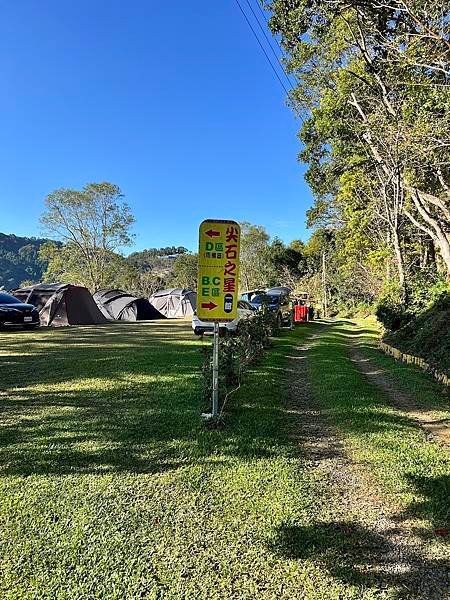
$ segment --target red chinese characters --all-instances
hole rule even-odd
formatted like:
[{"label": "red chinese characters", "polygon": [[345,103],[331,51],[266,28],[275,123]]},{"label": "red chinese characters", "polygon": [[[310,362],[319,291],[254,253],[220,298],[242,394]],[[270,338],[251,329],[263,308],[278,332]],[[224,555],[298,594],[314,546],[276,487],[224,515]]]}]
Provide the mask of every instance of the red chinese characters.
[{"label": "red chinese characters", "polygon": [[237,257],[237,244],[229,244],[231,245],[226,245],[225,250],[225,254],[227,259],[236,259]]},{"label": "red chinese characters", "polygon": [[232,242],[238,242],[238,231],[236,227],[228,227],[226,231],[226,241],[227,243]]},{"label": "red chinese characters", "polygon": [[225,257],[228,259],[224,266],[223,293],[235,293],[237,290],[237,269],[238,245],[239,229],[233,226],[229,226],[226,230],[225,241]]},{"label": "red chinese characters", "polygon": [[236,292],[236,279],[234,278],[224,278],[223,291],[226,293]]}]

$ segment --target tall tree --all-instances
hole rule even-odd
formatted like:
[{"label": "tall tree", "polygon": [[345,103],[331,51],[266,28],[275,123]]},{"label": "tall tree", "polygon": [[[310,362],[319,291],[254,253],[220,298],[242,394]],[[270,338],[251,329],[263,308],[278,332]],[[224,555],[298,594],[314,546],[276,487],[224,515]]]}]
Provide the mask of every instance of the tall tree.
[{"label": "tall tree", "polygon": [[254,225],[244,221],[241,225],[240,275],[240,285],[242,290],[249,290],[254,288],[267,286],[273,276],[273,271],[269,256],[269,245],[270,237],[264,227],[259,225]]},{"label": "tall tree", "polygon": [[[72,272],[75,267],[78,281],[93,291],[105,286],[108,280],[108,274],[117,260],[117,251],[122,247],[130,245],[133,237],[130,230],[134,220],[129,207],[123,201],[123,196],[118,186],[105,182],[101,183],[90,183],[81,190],[59,189],[50,194],[45,201],[46,209],[41,218],[41,223],[49,234],[66,243],[64,252],[67,259],[69,251],[74,259],[70,261]],[[54,248],[51,258],[55,264],[48,263],[51,272],[58,260],[61,264],[62,256],[58,256],[58,250]]]},{"label": "tall tree", "polygon": [[120,254],[110,252],[103,264],[103,270],[101,276],[101,283],[95,287],[90,287],[86,275],[83,258],[78,247],[70,242],[61,246],[51,242],[46,242],[39,251],[39,259],[48,265],[43,275],[43,282],[60,282],[86,286],[92,291],[107,287],[111,287],[133,291],[139,287],[139,272]]},{"label": "tall tree", "polygon": [[[274,0],[268,4],[272,11],[271,28],[282,37],[282,42],[289,55],[289,67],[299,83],[292,97],[307,118],[300,135],[306,146],[301,158],[310,164],[307,177],[317,198],[314,217],[339,226],[347,219],[346,211],[349,195],[373,214],[367,223],[370,228],[377,220],[392,251],[400,283],[404,287],[406,272],[404,255],[411,224],[417,239],[425,235],[434,243],[448,274],[450,270],[450,217],[449,206],[450,124],[448,106],[450,98],[449,75],[449,21],[443,4],[416,0],[397,0],[384,4],[374,0],[356,0],[349,3],[342,0]],[[346,178],[357,174],[362,185],[345,190]]]}]

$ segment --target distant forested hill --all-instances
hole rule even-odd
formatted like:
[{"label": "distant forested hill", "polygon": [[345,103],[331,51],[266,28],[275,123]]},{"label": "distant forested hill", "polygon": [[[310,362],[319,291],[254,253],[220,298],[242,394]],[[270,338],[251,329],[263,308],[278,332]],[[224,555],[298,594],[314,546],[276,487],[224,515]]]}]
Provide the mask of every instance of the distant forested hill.
[{"label": "distant forested hill", "polygon": [[11,234],[6,234],[0,233],[0,287],[9,290],[19,286],[21,282],[28,281],[39,282],[45,270],[46,265],[39,261],[38,256],[39,248],[48,240],[44,239],[21,237]]},{"label": "distant forested hill", "polygon": [[158,269],[163,271],[171,268],[174,259],[178,256],[188,252],[187,248],[180,246],[169,246],[171,247],[155,248],[151,248],[131,253],[127,258],[127,261],[141,273]]}]

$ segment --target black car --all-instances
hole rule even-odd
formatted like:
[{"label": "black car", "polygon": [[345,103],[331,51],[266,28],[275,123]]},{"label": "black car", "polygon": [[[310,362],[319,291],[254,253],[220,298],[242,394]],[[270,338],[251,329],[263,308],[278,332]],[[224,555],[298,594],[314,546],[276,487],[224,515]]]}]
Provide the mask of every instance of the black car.
[{"label": "black car", "polygon": [[0,327],[5,326],[21,326],[27,328],[31,328],[39,326],[40,322],[39,313],[38,309],[33,305],[23,303],[12,295],[0,291]]}]

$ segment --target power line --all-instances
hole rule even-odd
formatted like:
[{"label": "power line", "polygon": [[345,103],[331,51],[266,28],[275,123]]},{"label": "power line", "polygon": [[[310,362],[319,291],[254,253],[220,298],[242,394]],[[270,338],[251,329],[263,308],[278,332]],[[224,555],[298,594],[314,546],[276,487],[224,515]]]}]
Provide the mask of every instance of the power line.
[{"label": "power line", "polygon": [[[258,24],[258,25],[266,40],[266,41],[270,48],[277,62],[280,66],[282,70],[291,89],[293,89],[293,85],[288,76],[281,61],[268,37],[264,28],[261,24],[252,6],[248,0],[246,0],[247,4],[253,15],[255,20]],[[267,25],[267,22],[264,17],[264,21]],[[258,4],[259,7],[259,4],[258,0],[256,0]]]},{"label": "power line", "polygon": [[[266,59],[279,82],[291,103],[291,105],[297,117],[304,123],[304,120],[300,112],[297,107],[294,99],[291,93],[286,87],[281,78],[277,70],[273,64],[263,45],[256,32],[243,9],[241,4],[239,0],[235,0],[244,18],[252,32]],[[289,84],[293,91],[294,89],[288,77]],[[287,78],[287,76],[283,68],[284,73]],[[259,25],[261,26],[259,22],[258,20]],[[273,52],[272,45],[271,47]],[[278,57],[277,60],[278,63]]]},{"label": "power line", "polygon": [[[260,0],[255,0],[256,3],[262,16],[264,22],[268,25],[268,21],[264,12],[259,1]],[[284,54],[285,56],[285,52],[278,40],[276,36],[273,36],[278,47],[283,56]]]},{"label": "power line", "polygon": [[240,10],[252,32],[257,42],[265,56],[274,73],[285,92],[288,97],[290,97],[290,93],[287,89],[279,75],[271,60],[252,25],[248,18],[239,1],[240,0],[235,0]]}]

